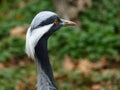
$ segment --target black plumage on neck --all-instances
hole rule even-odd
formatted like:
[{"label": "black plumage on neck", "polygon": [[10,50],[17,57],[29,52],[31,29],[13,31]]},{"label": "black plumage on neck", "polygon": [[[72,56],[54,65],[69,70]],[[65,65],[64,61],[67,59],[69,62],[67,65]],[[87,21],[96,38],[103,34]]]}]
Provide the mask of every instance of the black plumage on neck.
[{"label": "black plumage on neck", "polygon": [[57,88],[54,81],[54,78],[51,65],[49,59],[47,45],[48,38],[63,25],[59,24],[55,25],[57,24],[53,24],[53,25],[49,30],[49,31],[44,34],[37,43],[35,47],[35,57],[37,61],[36,62],[38,66],[38,72],[42,72],[39,70],[43,69],[41,70],[46,74],[49,79],[49,80],[51,83],[51,85],[55,88],[51,90],[57,90]]},{"label": "black plumage on neck", "polygon": [[35,59],[37,65],[38,71],[40,77],[38,79],[38,83],[37,90],[57,90],[56,86],[55,86],[53,74],[51,66],[49,59],[47,47],[47,41],[50,36],[61,27],[64,26],[71,26],[75,25],[75,23],[67,20],[61,19],[58,17],[58,15],[52,12],[48,11],[43,11],[36,15],[31,24],[30,28],[28,30],[26,37],[26,52],[28,55],[29,56],[33,58],[34,59]]},{"label": "black plumage on neck", "polygon": [[47,47],[47,43],[48,37],[44,37],[46,36],[43,37],[40,39],[35,47],[35,57],[36,57],[38,61],[37,60],[37,64],[38,66],[39,64],[38,69],[39,71],[40,69],[39,65],[40,66],[41,66],[41,68],[47,76],[55,88],[56,88],[55,81],[54,83],[54,78],[51,65],[49,59]]}]

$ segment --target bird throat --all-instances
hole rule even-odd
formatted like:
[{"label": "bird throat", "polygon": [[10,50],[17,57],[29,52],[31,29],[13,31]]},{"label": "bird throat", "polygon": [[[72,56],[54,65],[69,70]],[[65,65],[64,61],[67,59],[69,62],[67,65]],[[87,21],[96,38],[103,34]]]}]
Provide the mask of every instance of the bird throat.
[{"label": "bird throat", "polygon": [[[57,90],[55,85],[54,80],[53,74],[51,66],[48,55],[47,44],[47,39],[49,38],[42,37],[38,42],[36,46],[35,47],[35,52],[36,62],[38,69],[39,76],[38,77],[38,88],[40,88],[36,90]],[[52,89],[44,89],[45,88],[50,88]],[[43,88],[43,89],[39,89],[42,88]],[[48,87],[47,86],[48,84]]]}]

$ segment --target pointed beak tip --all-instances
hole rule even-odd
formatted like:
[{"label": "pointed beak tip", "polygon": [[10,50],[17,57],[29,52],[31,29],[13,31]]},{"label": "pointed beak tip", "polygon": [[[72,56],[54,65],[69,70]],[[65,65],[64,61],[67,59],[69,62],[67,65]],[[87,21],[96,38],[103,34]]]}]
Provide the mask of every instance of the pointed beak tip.
[{"label": "pointed beak tip", "polygon": [[71,21],[67,22],[66,21],[65,26],[76,26],[77,24],[75,22]]},{"label": "pointed beak tip", "polygon": [[70,22],[69,25],[74,26],[78,25],[74,22]]},{"label": "pointed beak tip", "polygon": [[63,19],[61,19],[63,22],[63,26],[76,26],[77,24],[75,22]]}]

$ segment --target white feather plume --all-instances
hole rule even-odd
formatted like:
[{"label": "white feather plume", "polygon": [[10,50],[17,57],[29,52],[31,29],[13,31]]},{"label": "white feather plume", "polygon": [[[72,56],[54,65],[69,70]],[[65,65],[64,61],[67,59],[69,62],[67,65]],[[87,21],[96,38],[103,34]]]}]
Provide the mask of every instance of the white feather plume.
[{"label": "white feather plume", "polygon": [[48,24],[50,25],[46,25],[42,27],[36,29],[31,32],[31,26],[28,30],[26,36],[26,51],[27,55],[33,59],[35,59],[34,53],[35,55],[35,50],[34,50],[36,45],[40,39],[45,33],[49,31],[49,29],[54,25],[52,24]]}]

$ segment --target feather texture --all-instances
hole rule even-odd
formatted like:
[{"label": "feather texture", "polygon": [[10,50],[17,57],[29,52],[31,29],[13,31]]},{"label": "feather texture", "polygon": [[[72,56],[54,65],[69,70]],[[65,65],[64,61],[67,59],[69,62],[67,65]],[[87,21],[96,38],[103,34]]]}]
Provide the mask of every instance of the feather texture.
[{"label": "feather texture", "polygon": [[37,28],[42,22],[46,20],[52,16],[57,15],[56,13],[48,11],[45,11],[38,13],[34,18],[31,24],[31,29]]},{"label": "feather texture", "polygon": [[[38,77],[37,90],[57,90],[55,85],[54,83],[54,79],[51,66],[49,60],[49,58],[47,54],[48,54],[47,51],[47,44],[44,45],[44,42],[40,42],[44,39],[42,37],[52,28],[54,24],[53,20],[57,17],[57,14],[54,13],[49,11],[43,11],[45,12],[41,12],[36,15],[31,24],[27,32],[26,37],[26,52],[28,56],[35,60],[36,64],[37,64],[38,72]],[[49,33],[51,34],[51,30]],[[48,33],[47,35],[49,35]]]},{"label": "feather texture", "polygon": [[[48,77],[42,69],[40,64],[41,63],[37,62],[38,66],[37,64],[38,68],[38,74],[39,72],[37,85],[37,90],[57,90],[53,85]],[[38,60],[37,59],[37,61],[38,61]]]},{"label": "feather texture", "polygon": [[45,33],[49,31],[49,29],[54,25],[52,24],[48,24],[50,25],[46,25],[42,27],[40,27],[38,28],[33,31],[32,32],[31,34],[31,26],[28,30],[26,36],[26,51],[27,55],[33,59],[35,59],[35,55],[34,57],[35,52],[34,49],[38,41],[39,39],[40,41],[40,39]]}]

